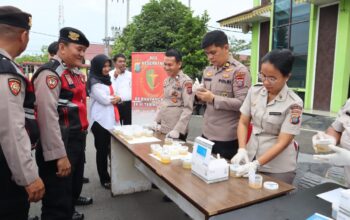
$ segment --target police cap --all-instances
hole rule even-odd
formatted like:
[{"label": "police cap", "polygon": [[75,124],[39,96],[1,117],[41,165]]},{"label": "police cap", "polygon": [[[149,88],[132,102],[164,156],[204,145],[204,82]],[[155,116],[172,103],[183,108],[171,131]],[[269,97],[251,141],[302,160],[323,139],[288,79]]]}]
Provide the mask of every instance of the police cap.
[{"label": "police cap", "polygon": [[89,42],[88,40],[82,32],[77,29],[69,27],[65,27],[61,29],[60,32],[59,40],[63,40],[64,41],[73,43],[82,45],[88,47],[89,47]]},{"label": "police cap", "polygon": [[22,28],[27,30],[31,30],[30,29],[32,25],[32,18],[31,14],[21,11],[20,9],[12,6],[1,6],[0,9],[0,24],[5,24],[11,26]]}]

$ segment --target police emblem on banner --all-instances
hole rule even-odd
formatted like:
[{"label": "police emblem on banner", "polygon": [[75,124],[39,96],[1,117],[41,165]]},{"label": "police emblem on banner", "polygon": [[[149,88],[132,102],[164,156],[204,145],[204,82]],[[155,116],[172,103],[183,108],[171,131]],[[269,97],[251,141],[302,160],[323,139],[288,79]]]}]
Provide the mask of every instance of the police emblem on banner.
[{"label": "police emblem on banner", "polygon": [[8,81],[8,85],[10,90],[12,94],[16,96],[20,93],[21,89],[21,81],[17,79],[13,78],[9,78]]},{"label": "police emblem on banner", "polygon": [[296,104],[293,104],[290,108],[291,117],[290,119],[290,123],[296,125],[300,123],[301,122],[300,118],[302,114],[302,107]]},{"label": "police emblem on banner", "polygon": [[46,78],[46,83],[49,88],[52,89],[56,88],[56,87],[58,84],[58,79],[57,77],[52,75],[48,75]]}]

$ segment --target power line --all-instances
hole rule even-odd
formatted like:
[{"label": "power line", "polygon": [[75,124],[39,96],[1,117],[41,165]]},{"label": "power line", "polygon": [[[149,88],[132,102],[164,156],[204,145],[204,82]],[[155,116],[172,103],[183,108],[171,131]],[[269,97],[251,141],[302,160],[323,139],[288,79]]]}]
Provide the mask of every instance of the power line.
[{"label": "power line", "polygon": [[[40,32],[30,30],[32,31],[29,32],[36,34],[45,36],[54,38],[58,39],[60,37],[58,35],[54,35]],[[90,42],[93,44],[103,44],[100,42]]]}]

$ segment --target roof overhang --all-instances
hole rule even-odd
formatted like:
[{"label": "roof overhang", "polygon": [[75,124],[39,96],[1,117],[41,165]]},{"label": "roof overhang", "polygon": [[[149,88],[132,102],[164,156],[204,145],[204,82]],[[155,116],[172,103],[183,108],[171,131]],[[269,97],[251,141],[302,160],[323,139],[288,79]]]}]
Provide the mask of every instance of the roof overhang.
[{"label": "roof overhang", "polygon": [[225,27],[238,28],[242,28],[242,32],[246,32],[249,30],[243,30],[252,26],[252,23],[257,22],[262,22],[269,21],[271,16],[271,4],[260,6],[259,6],[232,16],[227,18],[222,19],[217,21],[220,25],[221,26]]},{"label": "roof overhang", "polygon": [[311,3],[317,5],[323,5],[332,3],[337,2],[339,2],[339,0],[294,0],[295,3]]}]

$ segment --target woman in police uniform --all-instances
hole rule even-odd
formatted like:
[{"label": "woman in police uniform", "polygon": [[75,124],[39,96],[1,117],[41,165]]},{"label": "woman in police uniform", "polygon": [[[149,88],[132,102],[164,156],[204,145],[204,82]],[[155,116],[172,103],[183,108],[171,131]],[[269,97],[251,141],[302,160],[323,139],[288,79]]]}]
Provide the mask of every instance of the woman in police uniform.
[{"label": "woman in police uniform", "polygon": [[[239,143],[239,148],[238,153],[230,160],[234,163],[246,162],[239,169],[238,174],[242,176],[247,175],[248,171],[252,169],[260,171],[292,184],[295,174],[297,152],[294,145],[294,136],[299,134],[300,130],[301,118],[303,102],[294,92],[289,89],[286,83],[290,77],[294,58],[291,51],[285,49],[281,50],[274,50],[265,55],[262,60],[261,69],[259,76],[263,85],[255,86],[250,89],[246,98],[240,110],[241,114],[237,132]],[[248,128],[251,122],[253,125],[252,134],[247,144]]]}]

